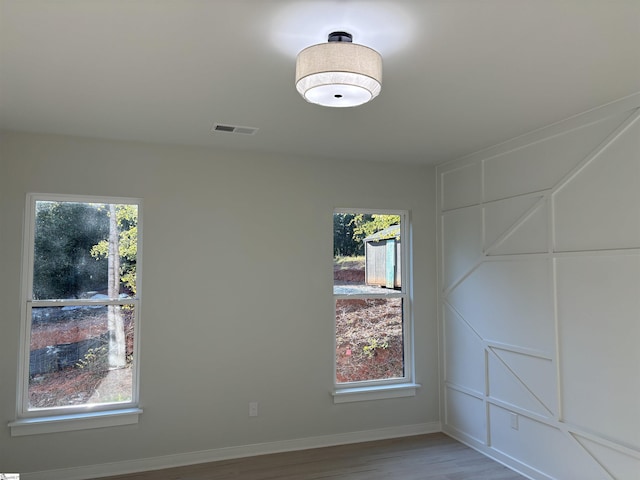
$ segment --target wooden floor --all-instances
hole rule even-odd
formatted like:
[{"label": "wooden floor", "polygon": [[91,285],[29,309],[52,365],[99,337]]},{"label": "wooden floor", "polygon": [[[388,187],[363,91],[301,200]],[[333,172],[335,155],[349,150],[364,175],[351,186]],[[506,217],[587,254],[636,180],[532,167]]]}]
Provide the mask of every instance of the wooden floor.
[{"label": "wooden floor", "polygon": [[211,463],[110,477],[101,480],[215,480],[222,479],[245,480],[294,480],[323,479],[360,480],[467,480],[522,480],[523,477],[443,434],[438,433],[395,439],[346,445],[220,461]]}]

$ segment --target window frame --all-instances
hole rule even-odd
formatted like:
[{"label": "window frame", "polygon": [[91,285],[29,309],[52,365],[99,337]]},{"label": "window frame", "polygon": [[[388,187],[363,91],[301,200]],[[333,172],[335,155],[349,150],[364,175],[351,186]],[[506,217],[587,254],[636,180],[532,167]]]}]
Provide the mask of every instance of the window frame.
[{"label": "window frame", "polygon": [[[74,195],[27,193],[23,230],[22,272],[21,289],[21,321],[16,408],[16,420],[9,423],[12,436],[16,436],[93,428],[136,423],[142,411],[139,407],[139,359],[141,304],[142,254],[142,199],[138,198],[85,195]],[[134,324],[132,376],[132,397],[130,402],[121,402],[29,409],[30,344],[32,319],[31,314],[32,308],[43,307],[85,306],[87,305],[132,305],[134,310],[133,318]],[[75,299],[57,299],[35,300],[33,295],[36,215],[36,204],[41,201],[104,204],[138,205],[137,227],[138,231],[136,261],[136,297],[109,300]]]},{"label": "window frame", "polygon": [[[373,214],[400,215],[400,237],[402,242],[401,259],[401,291],[388,292],[380,295],[367,293],[357,294],[335,294],[335,282],[332,286],[333,304],[333,394],[334,403],[345,403],[349,402],[415,396],[417,389],[421,386],[415,382],[414,339],[413,295],[412,254],[411,216],[409,210],[399,210],[364,208],[335,208],[332,214]],[[336,312],[337,308],[337,301],[341,299],[377,299],[380,298],[402,298],[404,373],[403,377],[339,383],[336,378],[337,366]]]}]

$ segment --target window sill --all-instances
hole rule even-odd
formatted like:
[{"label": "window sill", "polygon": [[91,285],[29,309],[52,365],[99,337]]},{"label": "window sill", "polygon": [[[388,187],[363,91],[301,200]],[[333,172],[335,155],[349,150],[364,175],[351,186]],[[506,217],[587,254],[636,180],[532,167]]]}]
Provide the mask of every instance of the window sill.
[{"label": "window sill", "polygon": [[29,418],[23,418],[15,421],[8,424],[11,430],[11,436],[21,436],[89,429],[134,424],[138,423],[138,417],[144,410],[137,408],[124,409],[103,411]]},{"label": "window sill", "polygon": [[422,385],[414,383],[403,383],[401,384],[394,384],[379,386],[372,386],[349,388],[343,388],[335,390],[332,394],[334,399],[334,404],[362,401],[396,398],[414,396],[416,395],[416,391]]}]

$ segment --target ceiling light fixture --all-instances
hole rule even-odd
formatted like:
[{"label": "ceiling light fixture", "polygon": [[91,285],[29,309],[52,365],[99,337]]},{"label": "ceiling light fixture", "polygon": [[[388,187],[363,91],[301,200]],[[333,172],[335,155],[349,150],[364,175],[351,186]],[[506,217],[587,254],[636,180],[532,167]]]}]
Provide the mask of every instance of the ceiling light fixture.
[{"label": "ceiling light fixture", "polygon": [[328,43],[314,45],[303,50],[298,55],[296,65],[295,87],[305,100],[312,103],[330,107],[351,107],[360,105],[372,100],[380,93],[382,74],[382,59],[379,53],[368,47],[352,43],[352,35],[345,32],[334,32],[328,35]]}]

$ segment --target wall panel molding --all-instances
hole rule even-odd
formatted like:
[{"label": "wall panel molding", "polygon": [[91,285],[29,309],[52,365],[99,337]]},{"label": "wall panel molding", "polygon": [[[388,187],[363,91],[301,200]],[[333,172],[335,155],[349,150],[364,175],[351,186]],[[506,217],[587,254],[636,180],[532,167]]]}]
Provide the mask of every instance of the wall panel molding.
[{"label": "wall panel molding", "polygon": [[540,141],[580,128],[599,122],[606,118],[628,112],[630,116],[636,109],[640,108],[640,91],[628,96],[560,121],[524,134],[487,148],[483,149],[460,158],[444,162],[438,166],[439,171],[443,172],[484,161],[499,155],[504,155],[535,144]]},{"label": "wall panel molding", "polygon": [[[440,222],[438,277],[447,281],[440,283],[441,341],[443,360],[443,431],[532,478],[637,480],[640,466],[640,358],[640,192],[640,97],[639,93],[458,160],[437,167]],[[458,371],[467,367],[484,373],[485,391],[452,382],[446,375],[448,362],[454,362]],[[483,371],[478,368],[479,355],[466,350],[466,331],[444,326],[444,307],[477,338],[484,350]],[[549,445],[564,451],[558,456]],[[479,418],[469,417],[472,410]]]},{"label": "wall panel molding", "polygon": [[627,119],[613,132],[590,154],[586,157],[571,171],[552,188],[552,193],[554,195],[565,187],[572,181],[586,168],[594,161],[600,157],[604,151],[608,148],[631,128],[633,127],[640,117],[640,107],[632,111]]}]

